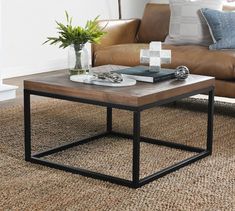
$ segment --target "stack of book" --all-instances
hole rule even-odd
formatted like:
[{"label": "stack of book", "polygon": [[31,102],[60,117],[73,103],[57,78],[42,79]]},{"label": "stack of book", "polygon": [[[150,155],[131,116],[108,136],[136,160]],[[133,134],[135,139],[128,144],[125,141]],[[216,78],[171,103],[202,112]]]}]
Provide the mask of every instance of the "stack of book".
[{"label": "stack of book", "polygon": [[137,66],[129,68],[128,68],[115,71],[117,73],[122,74],[125,78],[125,76],[129,78],[136,79],[134,80],[140,81],[154,83],[175,78],[175,70],[171,69],[161,68],[158,72],[154,72],[154,69],[150,69],[150,67],[146,66]]}]

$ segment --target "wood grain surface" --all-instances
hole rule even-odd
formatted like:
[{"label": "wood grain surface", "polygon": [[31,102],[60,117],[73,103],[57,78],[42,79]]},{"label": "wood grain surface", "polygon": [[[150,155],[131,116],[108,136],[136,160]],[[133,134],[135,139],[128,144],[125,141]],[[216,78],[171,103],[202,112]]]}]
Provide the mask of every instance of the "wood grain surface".
[{"label": "wood grain surface", "polygon": [[[91,100],[99,101],[101,102],[118,104],[130,106],[141,106],[180,95],[189,93],[194,91],[203,89],[214,86],[215,82],[214,77],[203,76],[191,74],[185,81],[178,81],[174,79],[161,82],[157,83],[151,83],[137,82],[137,84],[133,86],[127,87],[120,87],[118,88],[101,86],[78,83],[70,81],[69,78],[68,71],[66,70],[63,72],[53,73],[52,75],[24,81],[24,89],[68,96]],[[107,71],[119,69],[124,68],[123,66],[107,65],[104,66],[96,67],[91,70],[95,71]]]}]

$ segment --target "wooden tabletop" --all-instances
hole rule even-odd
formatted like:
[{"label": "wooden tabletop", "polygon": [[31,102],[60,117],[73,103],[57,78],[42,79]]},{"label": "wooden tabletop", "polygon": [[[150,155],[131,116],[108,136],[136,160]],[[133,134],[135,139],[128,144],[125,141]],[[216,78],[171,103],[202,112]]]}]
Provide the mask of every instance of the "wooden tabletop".
[{"label": "wooden tabletop", "polygon": [[[178,81],[174,79],[161,82],[157,83],[151,83],[137,82],[137,84],[133,86],[125,87],[121,87],[117,88],[94,85],[85,84],[81,83],[73,82],[69,80],[68,71],[65,70],[64,72],[52,73],[52,75],[50,76],[27,80],[24,81],[24,89],[43,92],[85,99],[108,103],[119,104],[128,106],[132,106],[136,107],[146,105],[154,102],[189,93],[194,91],[208,88],[214,86],[215,82],[214,77],[195,75],[191,74],[185,81]],[[107,65],[103,66],[97,67],[93,70],[99,71],[103,71],[119,69],[123,68],[122,66]]]}]

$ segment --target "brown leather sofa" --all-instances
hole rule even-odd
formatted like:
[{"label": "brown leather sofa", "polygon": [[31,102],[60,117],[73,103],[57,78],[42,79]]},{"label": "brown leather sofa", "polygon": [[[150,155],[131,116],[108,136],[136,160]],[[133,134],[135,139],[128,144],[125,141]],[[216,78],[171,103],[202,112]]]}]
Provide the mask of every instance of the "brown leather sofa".
[{"label": "brown leather sofa", "polygon": [[[121,20],[111,20],[101,21],[100,23],[103,27],[107,24],[106,29],[107,33],[102,40],[101,44],[92,46],[93,54],[93,65],[96,66],[107,64],[113,64],[131,66],[140,65],[139,57],[140,49],[144,48],[148,48],[148,43],[151,41],[160,41],[164,42],[166,36],[167,36],[169,27],[170,13],[169,5],[165,4],[147,4],[144,13],[142,20],[137,19]],[[235,50],[231,51],[222,50],[214,51],[208,50],[208,47],[196,45],[163,45],[163,49],[171,49],[172,53],[172,63],[167,65],[163,65],[163,67],[171,68],[175,68],[180,65],[185,65],[189,68],[191,73],[216,77],[216,96],[235,97]],[[230,10],[235,8],[225,8],[223,9]]]}]

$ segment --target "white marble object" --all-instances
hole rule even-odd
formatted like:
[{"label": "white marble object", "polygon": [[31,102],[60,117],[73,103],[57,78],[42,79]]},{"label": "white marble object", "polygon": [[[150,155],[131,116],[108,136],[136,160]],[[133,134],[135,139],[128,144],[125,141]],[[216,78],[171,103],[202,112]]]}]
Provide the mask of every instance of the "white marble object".
[{"label": "white marble object", "polygon": [[140,54],[140,63],[143,64],[149,64],[151,70],[156,72],[160,70],[161,66],[161,64],[167,64],[171,63],[171,50],[164,50],[163,51],[161,42],[150,42],[149,47],[149,49],[141,49]]},{"label": "white marble object", "polygon": [[123,77],[123,81],[119,83],[112,83],[112,82],[94,78],[94,76],[92,75],[86,74],[88,75],[74,75],[70,76],[70,80],[76,82],[90,84],[98,85],[102,86],[119,87],[132,86],[136,84],[136,80],[127,77]]}]

